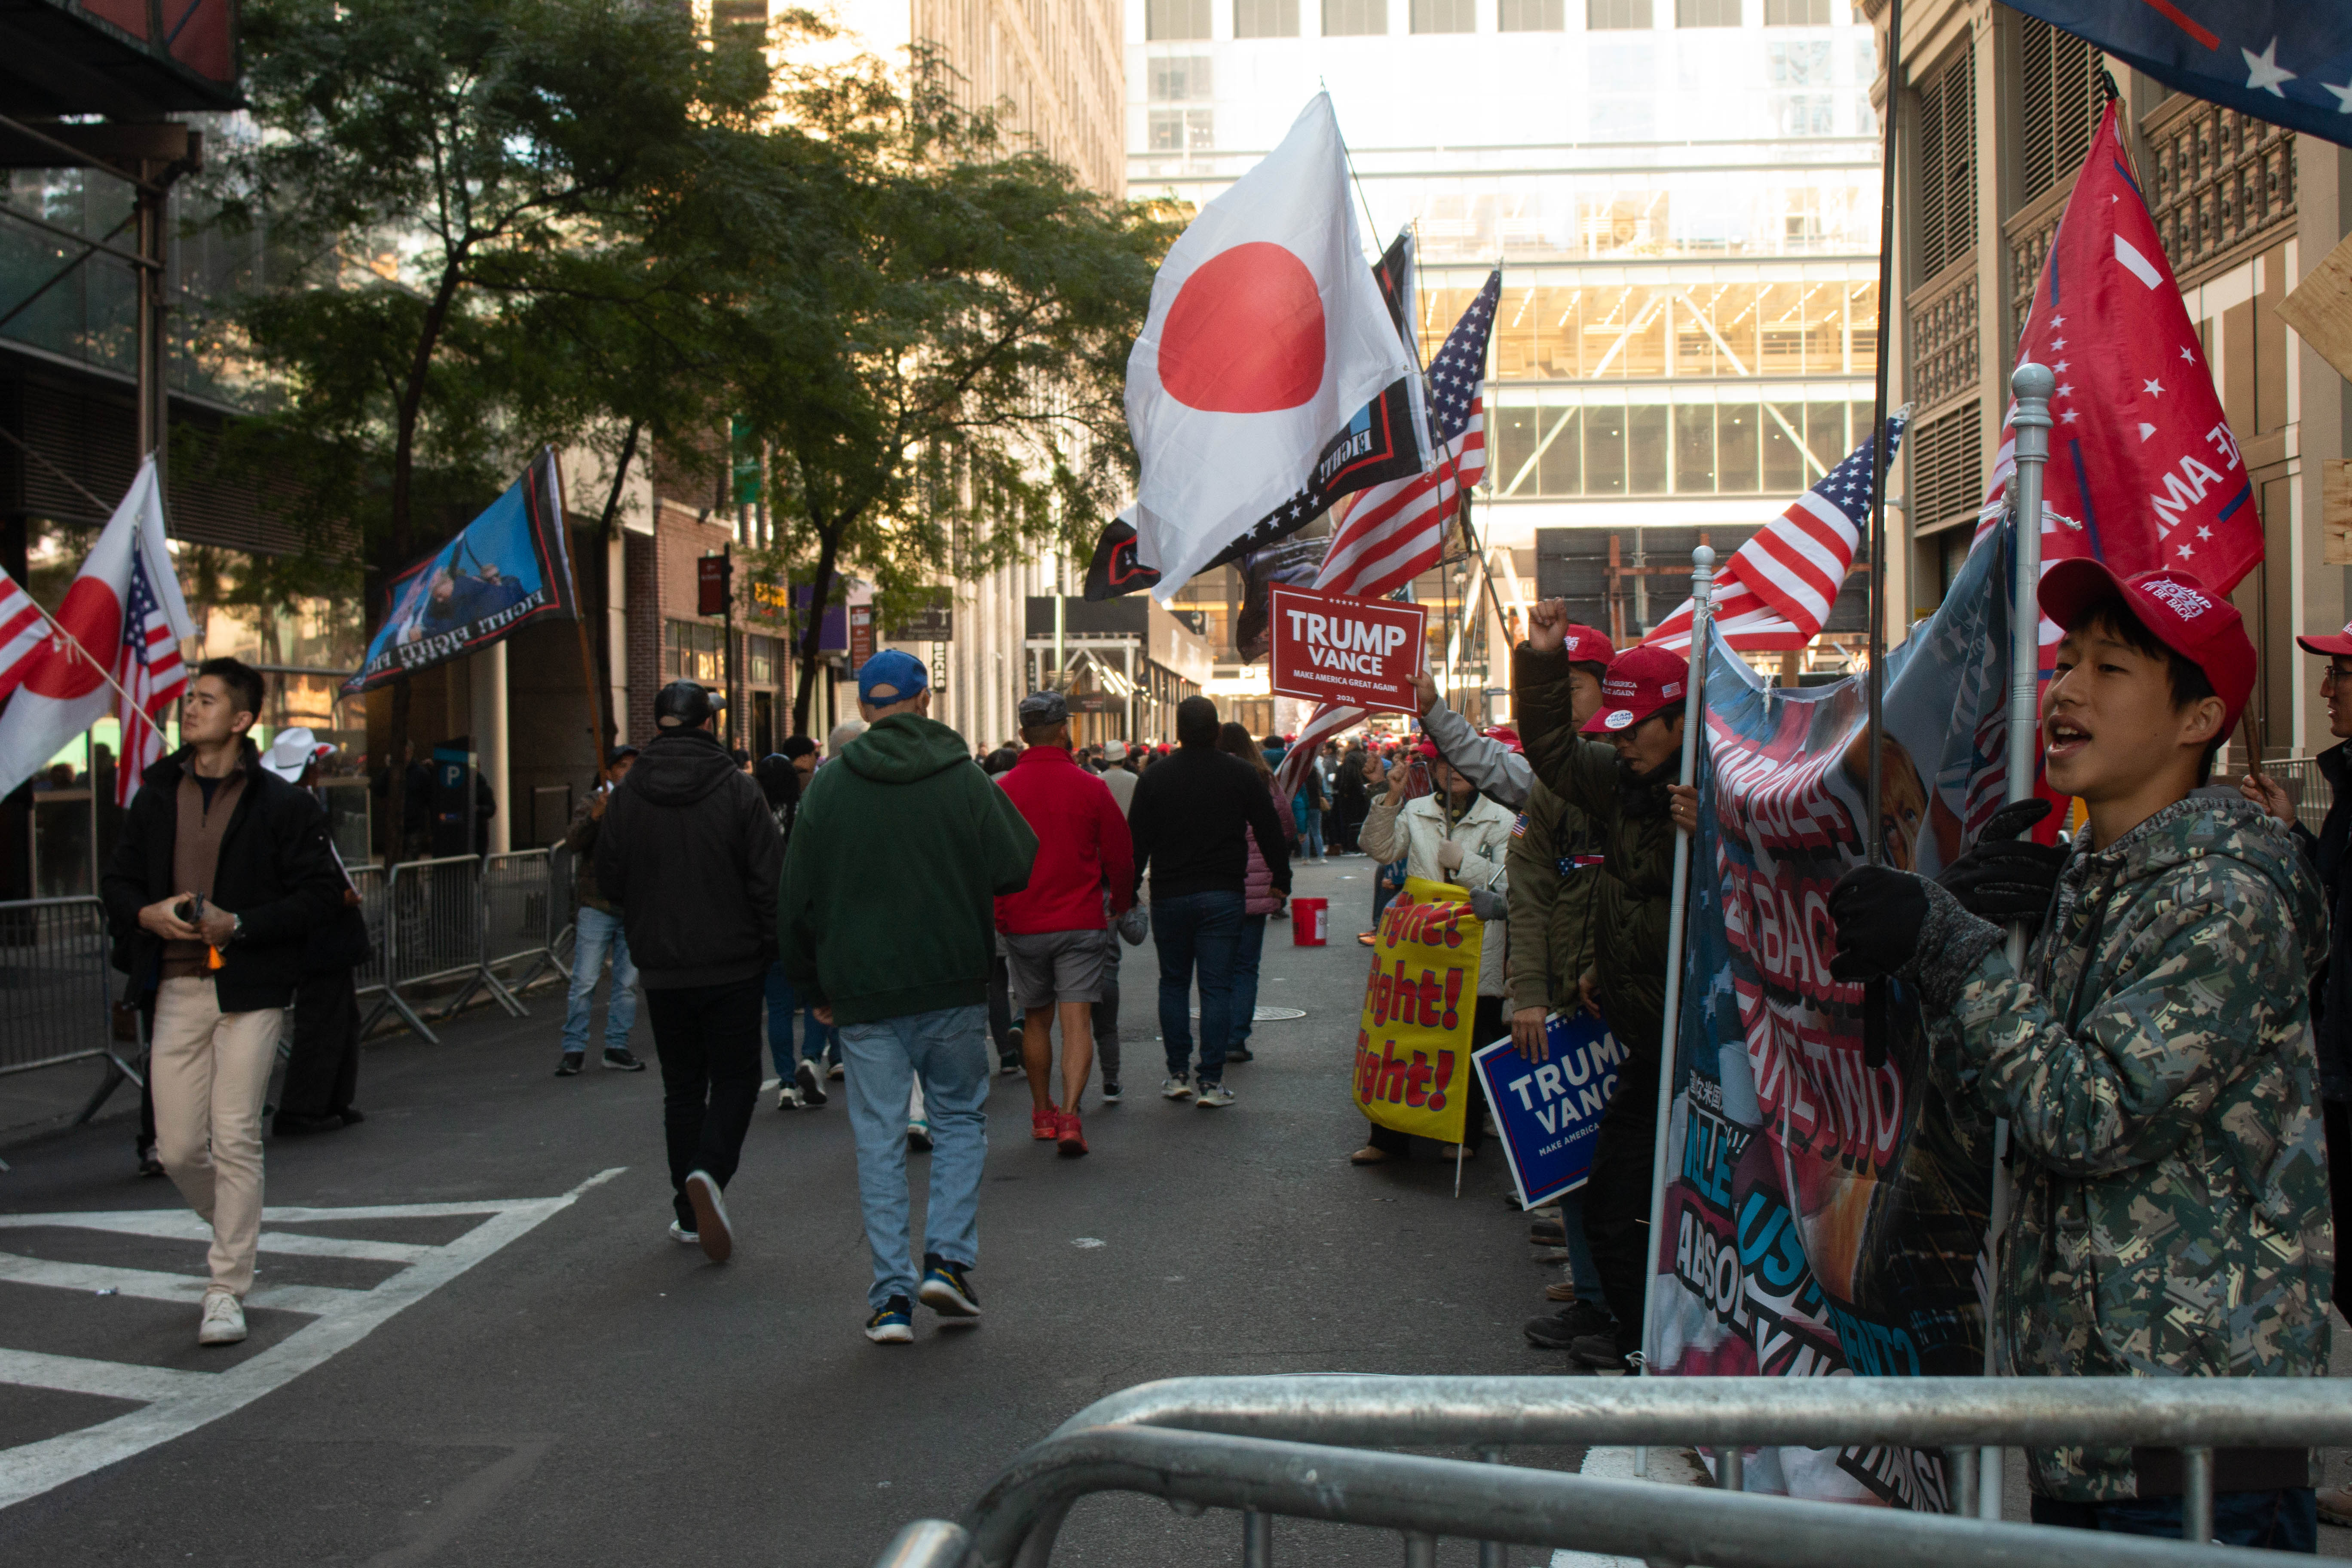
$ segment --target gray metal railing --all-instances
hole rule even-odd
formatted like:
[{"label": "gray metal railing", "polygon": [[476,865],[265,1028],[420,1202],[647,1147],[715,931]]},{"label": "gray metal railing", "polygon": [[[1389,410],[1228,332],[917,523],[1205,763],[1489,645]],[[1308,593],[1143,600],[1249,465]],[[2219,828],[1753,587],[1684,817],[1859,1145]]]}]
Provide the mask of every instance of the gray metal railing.
[{"label": "gray metal railing", "polygon": [[[561,926],[554,910],[555,892],[550,850],[541,848],[485,856],[481,871],[484,939],[483,964],[490,986],[509,995],[527,988],[546,970],[563,970],[553,947]],[[524,965],[502,983],[496,976],[500,969],[511,970]]]},{"label": "gray metal railing", "polygon": [[[0,1076],[86,1058],[118,1058],[110,1012],[110,941],[102,901],[94,896],[0,902]],[[117,1059],[117,1066],[136,1076],[133,1068]]]},{"label": "gray metal railing", "polygon": [[[2315,758],[2298,758],[2263,763],[2263,771],[2284,784],[2294,805],[2299,824],[2315,835],[2320,832],[2333,800],[2333,790]],[[2244,773],[2242,764],[2232,775],[2216,778],[2215,782],[2234,787]]]},{"label": "gray metal railing", "polygon": [[[1119,1489],[1243,1511],[1244,1563],[1270,1568],[1273,1515],[1394,1529],[1405,1535],[1407,1564],[1431,1562],[1437,1536],[1479,1540],[1482,1564],[1502,1563],[1504,1543],[1559,1547],[1715,1568],[1774,1568],[1898,1552],[1915,1567],[2000,1563],[2070,1568],[2098,1564],[2242,1562],[2231,1549],[1739,1494],[1748,1447],[1908,1447],[1946,1453],[1955,1515],[1979,1513],[1979,1482],[1998,1496],[1998,1468],[1979,1472],[1983,1449],[2079,1445],[2180,1449],[2189,1489],[2183,1504],[2189,1537],[2210,1541],[2212,1452],[2216,1447],[2352,1445],[2352,1402],[2342,1381],[2303,1379],[1655,1378],[1626,1379],[1311,1376],[1178,1379],[1141,1385],[1097,1402],[1013,1462],[958,1525],[929,1520],[908,1526],[877,1562],[894,1568],[1044,1568],[1070,1504],[1088,1493]],[[1711,1447],[1720,1474],[1718,1489],[1677,1489],[1668,1505],[1652,1485],[1500,1465],[1508,1446],[1667,1446]],[[1487,1463],[1369,1452],[1380,1447],[1472,1447]]]}]

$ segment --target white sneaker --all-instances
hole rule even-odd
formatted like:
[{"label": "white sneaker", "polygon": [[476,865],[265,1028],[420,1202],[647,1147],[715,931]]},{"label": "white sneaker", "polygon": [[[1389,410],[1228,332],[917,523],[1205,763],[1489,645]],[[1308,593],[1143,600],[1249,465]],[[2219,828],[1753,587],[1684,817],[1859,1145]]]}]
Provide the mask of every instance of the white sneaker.
[{"label": "white sneaker", "polygon": [[1196,1103],[1199,1108],[1213,1109],[1230,1106],[1234,1102],[1235,1097],[1232,1091],[1219,1083],[1210,1083],[1201,1087],[1197,1094]]},{"label": "white sneaker", "polygon": [[829,1095],[824,1086],[826,1080],[817,1064],[804,1058],[795,1068],[794,1085],[799,1104],[804,1107],[820,1107],[828,1103]]},{"label": "white sneaker", "polygon": [[689,1173],[685,1184],[685,1193],[697,1216],[696,1234],[704,1254],[713,1262],[726,1262],[732,1253],[731,1229],[719,1185],[707,1172],[697,1170]]},{"label": "white sneaker", "polygon": [[200,1345],[226,1345],[242,1342],[247,1335],[247,1328],[240,1300],[227,1289],[213,1289],[206,1293],[203,1304],[198,1342]]},{"label": "white sneaker", "polygon": [[1184,1100],[1193,1099],[1194,1089],[1188,1077],[1180,1075],[1164,1079],[1160,1090],[1162,1097],[1173,1100]]},{"label": "white sneaker", "polygon": [[795,1088],[793,1084],[782,1084],[778,1087],[776,1107],[780,1112],[798,1110],[801,1102]]},{"label": "white sneaker", "polygon": [[674,1241],[683,1245],[699,1247],[699,1237],[696,1232],[686,1228],[682,1223],[674,1219],[669,1226],[669,1236]]}]

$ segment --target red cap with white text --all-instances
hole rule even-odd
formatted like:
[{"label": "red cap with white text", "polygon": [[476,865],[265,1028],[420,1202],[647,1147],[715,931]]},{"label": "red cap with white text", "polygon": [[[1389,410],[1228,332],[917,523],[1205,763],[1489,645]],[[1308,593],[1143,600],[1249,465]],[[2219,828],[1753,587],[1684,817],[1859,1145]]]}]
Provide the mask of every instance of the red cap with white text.
[{"label": "red cap with white text", "polygon": [[2347,624],[2340,634],[2311,636],[2297,636],[2294,640],[2305,651],[2323,657],[2352,656],[2352,624]]},{"label": "red cap with white text", "polygon": [[1663,709],[1683,701],[1688,687],[1688,662],[1681,656],[1654,646],[1638,646],[1617,656],[1608,667],[1602,679],[1601,709],[1582,727],[1582,734],[1601,737],[1626,731]]},{"label": "red cap with white text", "polygon": [[1565,641],[1561,651],[1569,662],[1607,665],[1616,657],[1616,650],[1606,634],[1591,626],[1571,623],[1565,627]]},{"label": "red cap with white text", "polygon": [[2132,615],[2160,642],[2200,668],[2225,706],[2224,735],[2235,726],[2254,685],[2258,658],[2235,607],[2200,579],[2185,572],[2166,568],[2121,578],[2095,559],[2073,557],[2052,565],[2042,576],[2038,595],[2041,611],[2063,630],[2070,630],[2084,610],[2110,595],[2120,598]]}]

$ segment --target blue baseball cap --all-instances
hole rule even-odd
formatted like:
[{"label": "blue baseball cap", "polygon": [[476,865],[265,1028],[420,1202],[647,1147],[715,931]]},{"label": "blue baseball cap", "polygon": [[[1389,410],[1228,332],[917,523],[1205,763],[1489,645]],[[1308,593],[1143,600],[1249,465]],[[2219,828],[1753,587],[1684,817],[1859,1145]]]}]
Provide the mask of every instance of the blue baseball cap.
[{"label": "blue baseball cap", "polygon": [[888,649],[875,654],[856,670],[860,701],[877,707],[903,702],[928,688],[928,672],[922,661],[903,650]]}]

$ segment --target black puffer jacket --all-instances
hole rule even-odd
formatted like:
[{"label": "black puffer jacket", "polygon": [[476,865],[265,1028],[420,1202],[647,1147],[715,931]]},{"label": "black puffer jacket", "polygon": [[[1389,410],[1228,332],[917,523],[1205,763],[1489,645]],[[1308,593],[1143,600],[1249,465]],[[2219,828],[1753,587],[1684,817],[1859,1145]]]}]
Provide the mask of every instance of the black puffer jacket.
[{"label": "black puffer jacket", "polygon": [[[242,934],[223,952],[223,966],[215,974],[217,1002],[225,1013],[286,1006],[305,968],[305,950],[311,934],[337,916],[344,884],[329,847],[325,816],[310,793],[286,783],[259,766],[257,750],[249,740],[241,748],[246,780],[222,838],[210,901],[243,919]],[[114,942],[114,963],[143,992],[158,984],[163,942],[138,923],[141,909],[177,893],[173,872],[178,816],[177,795],[192,746],[162,759],[146,770],[100,883]]]},{"label": "black puffer jacket", "polygon": [[1534,773],[1567,804],[1580,810],[1603,841],[1604,858],[1592,923],[1596,936],[1594,963],[1604,1016],[1629,1056],[1628,1078],[1650,1078],[1660,1060],[1675,834],[1664,780],[1633,785],[1622,780],[1612,746],[1581,739],[1571,721],[1569,662],[1563,654],[1541,654],[1522,647],[1515,652],[1515,686],[1522,741]]},{"label": "black puffer jacket", "polygon": [[776,894],[783,851],[776,823],[759,787],[706,730],[665,732],[647,744],[609,803],[595,848],[595,878],[603,895],[619,906],[630,952],[648,990],[720,985],[761,975],[775,956]]}]

